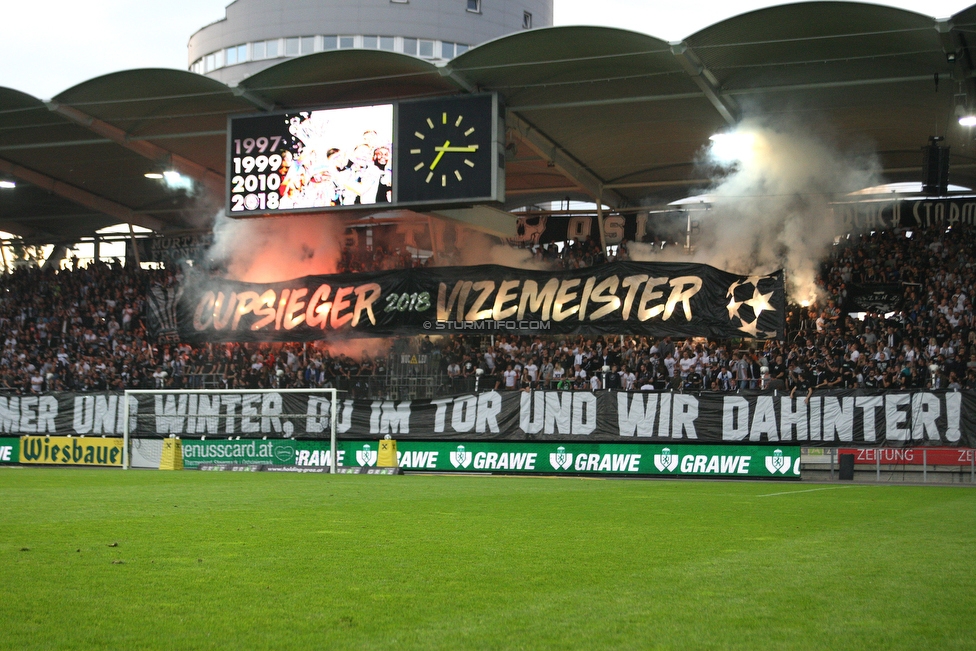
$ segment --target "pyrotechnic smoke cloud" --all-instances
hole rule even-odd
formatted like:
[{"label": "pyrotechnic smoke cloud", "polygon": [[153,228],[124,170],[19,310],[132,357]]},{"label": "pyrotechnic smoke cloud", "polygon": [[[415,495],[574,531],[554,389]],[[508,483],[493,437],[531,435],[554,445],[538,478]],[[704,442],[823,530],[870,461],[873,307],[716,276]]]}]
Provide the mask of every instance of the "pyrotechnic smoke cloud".
[{"label": "pyrotechnic smoke cloud", "polygon": [[498,238],[463,226],[452,221],[438,219],[430,222],[433,229],[433,237],[437,251],[434,262],[438,266],[471,266],[485,264],[493,264],[524,269],[550,269],[551,265],[535,258],[530,250],[512,247]]},{"label": "pyrotechnic smoke cloud", "polygon": [[[214,241],[207,254],[227,278],[256,283],[285,281],[309,275],[334,273],[338,270],[346,229],[341,219],[326,215],[306,215],[260,219],[229,219],[221,211],[215,216],[213,229]],[[360,339],[352,340],[330,339],[313,343],[312,350],[327,350],[331,355],[344,354],[358,360],[363,351],[374,357],[387,355],[390,345],[390,340],[374,339]],[[185,282],[205,282],[203,278],[192,273]]]},{"label": "pyrotechnic smoke cloud", "polygon": [[[763,274],[782,267],[787,271],[788,290],[792,299],[800,302],[814,300],[817,265],[842,229],[829,205],[831,200],[843,194],[879,183],[876,158],[843,151],[826,134],[814,132],[809,126],[781,121],[775,123],[746,118],[731,132],[713,140],[706,154],[706,163],[724,172],[708,190],[710,210],[693,215],[701,224],[701,234],[694,237],[695,252],[691,259],[741,274]],[[688,256],[674,247],[665,250],[665,256],[637,243],[631,250],[632,258],[642,260],[689,260]]]},{"label": "pyrotechnic smoke cloud", "polygon": [[308,275],[336,273],[341,255],[345,231],[340,220],[326,216],[303,216],[240,220],[230,219],[221,214],[217,216],[213,229],[214,243],[209,252],[211,258],[225,268],[227,277],[248,282],[274,282],[288,280]]},{"label": "pyrotechnic smoke cloud", "polygon": [[[307,275],[335,273],[338,269],[345,237],[345,226],[340,218],[327,215],[286,217],[247,220],[229,219],[219,212],[213,226],[214,240],[208,254],[229,278],[251,282],[273,282],[291,279]],[[421,248],[430,245],[414,241],[418,236],[426,242],[428,224],[433,226],[437,252],[434,261],[438,266],[496,264],[526,269],[547,268],[546,264],[535,260],[530,251],[513,248],[493,237],[444,220],[422,221],[414,223],[404,222],[402,232],[386,233],[393,238],[386,242],[380,230],[374,231],[373,242],[390,250],[414,246]]]},{"label": "pyrotechnic smoke cloud", "polygon": [[465,236],[465,246],[461,251],[461,257],[460,264],[464,266],[486,264],[493,264],[522,269],[534,269],[538,270],[549,269],[551,265],[536,259],[529,250],[516,248],[500,242],[496,238],[477,232],[472,231]]}]

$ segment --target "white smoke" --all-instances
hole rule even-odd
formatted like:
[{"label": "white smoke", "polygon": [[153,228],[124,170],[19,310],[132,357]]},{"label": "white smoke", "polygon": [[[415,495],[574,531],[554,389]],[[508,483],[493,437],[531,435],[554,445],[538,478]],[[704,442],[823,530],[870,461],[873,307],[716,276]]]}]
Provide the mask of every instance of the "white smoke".
[{"label": "white smoke", "polygon": [[464,226],[451,220],[434,219],[429,222],[432,229],[431,237],[436,249],[434,264],[438,266],[472,266],[486,264],[492,264],[522,269],[546,270],[551,269],[553,265],[536,257],[530,249],[512,247],[498,238]]},{"label": "white smoke", "polygon": [[485,264],[492,264],[521,269],[543,270],[550,269],[551,265],[535,257],[530,250],[522,248],[516,248],[498,241],[497,239],[479,232],[472,231],[465,237],[466,247],[462,250],[460,264],[466,266]]},{"label": "white smoke", "polygon": [[632,244],[631,255],[636,260],[692,260],[744,275],[763,274],[782,268],[786,270],[788,294],[799,303],[816,299],[815,279],[819,262],[842,229],[830,206],[830,201],[843,194],[879,183],[879,168],[876,158],[842,151],[829,136],[814,132],[810,127],[781,121],[774,123],[746,118],[732,131],[714,139],[706,153],[708,163],[725,172],[708,190],[710,209],[693,215],[701,225],[701,233],[693,236],[694,254],[690,257],[676,247],[666,248],[664,254],[647,245]]},{"label": "white smoke", "polygon": [[195,192],[194,180],[190,176],[185,176],[175,171],[166,171],[162,173],[164,183],[170,190],[182,190],[191,195]]}]

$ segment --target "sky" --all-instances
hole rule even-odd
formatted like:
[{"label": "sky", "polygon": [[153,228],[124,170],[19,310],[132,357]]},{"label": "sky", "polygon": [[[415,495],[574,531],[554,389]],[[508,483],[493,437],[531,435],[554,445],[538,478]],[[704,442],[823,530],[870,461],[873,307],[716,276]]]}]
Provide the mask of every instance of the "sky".
[{"label": "sky", "polygon": [[[31,2],[7,2],[0,28],[0,86],[16,89],[47,100],[82,81],[115,71],[145,67],[187,68],[187,42],[191,34],[208,23],[221,19],[229,0],[47,0],[38,4]],[[599,25],[632,29],[669,41],[678,40],[723,19],[759,8],[784,3],[756,0],[601,0],[595,12],[593,0],[554,0],[555,25]],[[948,17],[967,7],[972,0],[890,0],[887,4],[936,17]]]}]

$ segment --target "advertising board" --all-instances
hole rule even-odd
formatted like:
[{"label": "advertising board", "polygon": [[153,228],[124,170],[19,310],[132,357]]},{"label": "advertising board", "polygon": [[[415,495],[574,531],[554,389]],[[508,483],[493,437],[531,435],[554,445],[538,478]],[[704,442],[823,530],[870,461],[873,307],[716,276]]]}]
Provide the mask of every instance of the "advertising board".
[{"label": "advertising board", "polygon": [[19,462],[20,439],[11,437],[0,437],[0,464],[15,464]]},{"label": "advertising board", "polygon": [[122,467],[123,441],[119,438],[63,437],[22,436],[20,440],[19,462],[25,464],[66,465],[111,466]]},{"label": "advertising board", "polygon": [[[397,440],[398,465],[405,470],[458,472],[540,474],[567,473],[676,476],[756,477],[791,479],[800,478],[800,448],[794,447],[632,444],[595,443],[589,444],[555,443],[427,441]],[[312,468],[330,466],[329,445],[324,441],[264,440],[240,441],[202,441],[184,440],[184,467],[193,468],[215,464],[252,465],[289,465]],[[340,441],[338,464],[347,467],[376,467],[380,441]]]},{"label": "advertising board", "polygon": [[262,465],[299,465],[295,462],[300,453],[304,453],[306,458],[311,458],[313,451],[316,463],[311,465],[329,465],[327,461],[319,464],[319,459],[328,459],[329,441],[298,441],[289,439],[261,440],[204,440],[184,439],[182,448],[184,468],[197,468],[203,464]]},{"label": "advertising board", "polygon": [[838,454],[854,454],[856,465],[874,465],[878,463],[886,465],[924,465],[971,466],[974,462],[974,448],[957,448],[935,447],[927,448],[912,447],[908,448],[844,448],[838,449]]}]

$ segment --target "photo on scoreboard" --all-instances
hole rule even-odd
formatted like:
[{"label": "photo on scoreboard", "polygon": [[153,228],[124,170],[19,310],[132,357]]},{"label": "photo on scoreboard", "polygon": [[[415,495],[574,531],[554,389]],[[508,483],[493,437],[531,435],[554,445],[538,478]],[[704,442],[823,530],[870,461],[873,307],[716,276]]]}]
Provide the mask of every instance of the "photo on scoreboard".
[{"label": "photo on scoreboard", "polygon": [[374,105],[248,117],[231,121],[229,147],[229,214],[263,213],[306,209],[390,203],[393,197],[393,104]]}]

